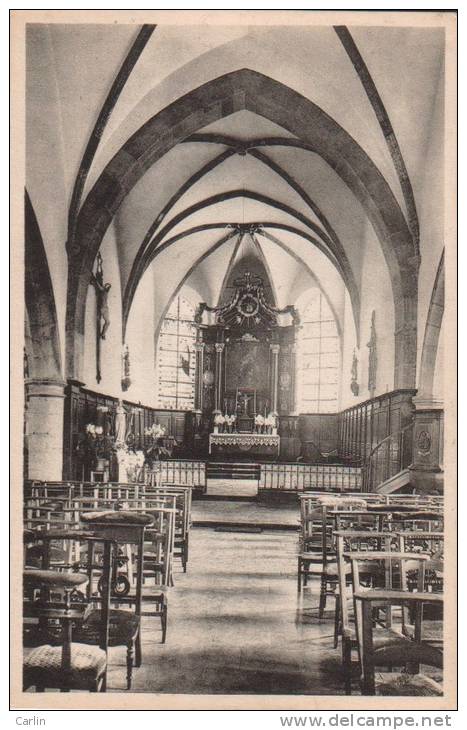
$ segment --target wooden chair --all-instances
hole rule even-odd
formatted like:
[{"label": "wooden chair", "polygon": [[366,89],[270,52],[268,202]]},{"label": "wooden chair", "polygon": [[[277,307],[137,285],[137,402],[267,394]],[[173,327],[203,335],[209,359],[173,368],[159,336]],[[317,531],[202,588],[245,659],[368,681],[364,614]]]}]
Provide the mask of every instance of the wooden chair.
[{"label": "wooden chair", "polygon": [[333,532],[336,528],[335,519],[336,514],[348,515],[346,514],[357,515],[366,514],[365,503],[359,498],[354,498],[326,495],[318,500],[319,506],[310,510],[307,516],[302,518],[301,525],[302,525],[300,545],[300,551],[298,555],[298,592],[301,592],[302,582],[305,587],[309,578],[317,575],[320,579],[319,610],[319,619],[323,618],[327,600],[330,596],[335,598],[338,581],[338,575]]},{"label": "wooden chair", "polygon": [[[141,631],[142,602],[143,598],[143,562],[145,529],[153,523],[153,516],[142,513],[127,511],[108,511],[106,512],[89,512],[81,514],[81,519],[84,525],[98,536],[109,538],[116,542],[118,546],[132,545],[136,546],[136,579],[135,592],[127,595],[116,595],[114,591],[110,596],[111,606],[118,606],[111,609],[109,623],[109,646],[127,646],[127,689],[131,689],[133,665],[140,667],[142,662]],[[83,626],[79,637],[82,642],[93,641],[98,623],[98,614],[93,614]],[[134,607],[132,611],[121,609],[122,606]],[[164,596],[158,602],[166,602]],[[158,596],[154,596],[154,602],[158,601]]]},{"label": "wooden chair", "polygon": [[[323,565],[323,571],[321,575],[320,598],[320,619],[323,615],[328,596],[336,599],[337,604],[338,574],[338,566],[336,556],[335,532],[345,529],[356,531],[362,530],[370,532],[381,532],[385,523],[386,515],[377,511],[369,512],[355,504],[353,509],[349,509],[347,504],[344,508],[323,508],[323,528],[325,524],[331,535],[331,551],[327,551],[327,561]],[[335,624],[339,608],[335,606]],[[323,554],[325,544],[323,540]],[[329,562],[329,555],[333,556]]]},{"label": "wooden chair", "polygon": [[[361,600],[358,604],[355,597],[373,593],[381,598],[396,595],[408,597],[415,595],[407,590],[407,572],[416,568],[418,579],[418,593],[422,592],[424,581],[424,569],[429,556],[425,554],[392,552],[371,553],[365,552],[344,552],[344,558],[350,560],[352,572],[352,582],[355,628],[360,667],[363,673],[363,648],[362,637],[366,635],[362,627],[363,617]],[[369,660],[370,664],[386,667],[407,665],[409,670],[413,672],[416,663],[429,663],[435,654],[439,659],[439,651],[430,646],[425,652],[425,643],[420,641],[422,613],[418,611],[414,627],[412,626],[408,609],[410,601],[405,602],[400,599],[393,603],[389,600],[376,601],[371,611],[373,624],[371,650],[375,656]],[[362,585],[361,570],[366,571],[369,562],[377,561],[384,565],[385,587],[369,591]],[[392,608],[393,604],[401,607],[401,611],[395,623]]]},{"label": "wooden chair", "polygon": [[173,562],[174,552],[176,507],[163,507],[161,508],[150,508],[145,511],[153,517],[153,525],[146,530],[144,558],[144,578],[153,576],[156,585],[168,587],[173,585]]},{"label": "wooden chair", "polygon": [[[406,531],[397,533],[399,538],[400,550],[410,552],[422,552],[429,555],[429,559],[425,564],[423,591],[431,593],[442,593],[444,586],[444,533],[438,532],[426,532],[418,531]],[[431,604],[424,606],[424,617],[433,620],[442,619],[443,604]],[[407,577],[407,586],[410,591],[417,590],[416,575],[409,571]]]},{"label": "wooden chair", "polygon": [[175,529],[175,556],[180,558],[182,564],[183,572],[186,574],[189,557],[189,538],[191,522],[192,487],[173,485],[163,485],[156,493],[162,492],[167,495],[176,495],[177,515]]},{"label": "wooden chair", "polygon": [[407,510],[402,511],[398,508],[392,512],[390,527],[393,530],[413,531],[418,530],[426,532],[442,532],[444,526],[442,510],[430,508],[432,509]]},{"label": "wooden chair", "polygon": [[[109,578],[112,555],[112,541],[105,541],[103,572],[106,578],[98,633],[95,643],[91,646],[85,646],[73,640],[74,626],[85,620],[90,608],[90,603],[80,599],[74,600],[73,596],[79,588],[88,583],[88,575],[77,572],[68,572],[34,569],[24,569],[25,604],[24,611],[25,619],[32,618],[37,620],[37,644],[25,657],[23,664],[23,690],[35,687],[37,692],[43,692],[45,688],[57,689],[63,692],[73,690],[106,691],[106,681],[109,622],[110,584]],[[40,639],[55,639],[54,643],[41,643]],[[49,631],[51,622],[55,625],[55,632]]]},{"label": "wooden chair", "polygon": [[[151,610],[143,610],[142,616],[160,617],[161,621],[162,635],[162,643],[166,642],[168,623],[168,589],[174,584],[173,575],[173,566],[175,535],[175,522],[177,514],[174,495],[164,495],[163,499],[159,494],[157,498],[144,496],[137,500],[129,500],[124,503],[128,512],[138,514],[142,513],[152,517],[153,523],[145,530],[143,572],[143,593],[142,598],[143,604],[153,603]],[[153,578],[155,588],[148,587],[146,582]],[[168,508],[165,504],[169,504]]]},{"label": "wooden chair", "polygon": [[[388,552],[392,549],[397,549],[399,544],[397,536],[389,532],[340,530],[335,532],[338,570],[338,593],[336,597],[334,647],[338,647],[338,636],[341,635],[342,647],[342,662],[346,695],[351,693],[352,663],[352,651],[358,649],[355,628],[353,618],[353,588],[350,564],[344,555],[348,552],[354,551],[362,553]],[[360,580],[367,585],[385,585],[388,577],[378,564],[368,560],[365,565],[365,569],[360,571]]]},{"label": "wooden chair", "polygon": [[[422,622],[422,606],[428,604],[439,605],[443,603],[443,595],[423,592],[387,591],[378,590],[358,591],[353,594],[356,605],[358,643],[362,675],[361,680],[362,695],[376,695],[376,679],[375,674],[377,667],[404,666],[408,669],[400,678],[398,683],[392,673],[384,691],[380,686],[380,693],[389,694],[427,694],[442,694],[442,688],[432,678],[419,674],[420,664],[443,669],[443,650],[421,639]],[[413,606],[417,615],[414,638],[398,637],[394,641],[381,645],[376,642],[374,636],[375,629],[374,618],[375,609],[385,608],[395,606]],[[416,686],[413,680],[416,676],[419,682]]]}]

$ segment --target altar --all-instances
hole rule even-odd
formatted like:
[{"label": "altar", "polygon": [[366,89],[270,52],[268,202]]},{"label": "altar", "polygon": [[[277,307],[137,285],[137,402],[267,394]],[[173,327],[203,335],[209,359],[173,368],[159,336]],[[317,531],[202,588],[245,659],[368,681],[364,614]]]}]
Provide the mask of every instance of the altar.
[{"label": "altar", "polygon": [[201,301],[194,318],[197,326],[196,355],[196,373],[194,410],[200,441],[212,457],[218,461],[276,460],[280,457],[281,439],[277,434],[278,429],[288,439],[287,430],[282,431],[281,418],[295,410],[295,331],[299,323],[298,314],[292,304],[282,308],[276,306],[273,292],[262,264],[248,258],[240,259],[229,274],[223,296],[215,307]]},{"label": "altar", "polygon": [[209,455],[217,455],[237,457],[245,456],[272,459],[278,458],[280,449],[280,436],[272,434],[252,433],[211,433],[209,437]]}]

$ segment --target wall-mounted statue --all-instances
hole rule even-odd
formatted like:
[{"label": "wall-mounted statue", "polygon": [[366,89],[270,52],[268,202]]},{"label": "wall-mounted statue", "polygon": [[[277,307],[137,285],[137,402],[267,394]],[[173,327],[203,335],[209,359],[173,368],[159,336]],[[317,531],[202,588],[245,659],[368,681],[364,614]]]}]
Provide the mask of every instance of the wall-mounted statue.
[{"label": "wall-mounted statue", "polygon": [[371,320],[371,326],[370,339],[366,346],[369,348],[368,381],[368,388],[372,398],[376,389],[377,363],[377,341],[375,323],[375,310],[373,310]]},{"label": "wall-mounted statue", "polygon": [[107,331],[110,325],[110,321],[108,301],[108,294],[111,287],[111,283],[104,283],[103,262],[100,252],[98,252],[96,260],[97,264],[96,272],[91,274],[91,283],[94,287],[96,292],[96,379],[98,383],[101,381],[101,369],[100,356],[101,352],[100,345],[100,340],[105,339]]},{"label": "wall-mounted statue", "polygon": [[358,371],[358,362],[355,351],[354,349],[351,371],[351,380],[350,387],[352,392],[354,396],[359,396]]},{"label": "wall-mounted statue", "polygon": [[131,384],[130,369],[130,358],[129,349],[127,344],[123,345],[122,358],[122,375],[121,386],[123,391],[127,391]]}]

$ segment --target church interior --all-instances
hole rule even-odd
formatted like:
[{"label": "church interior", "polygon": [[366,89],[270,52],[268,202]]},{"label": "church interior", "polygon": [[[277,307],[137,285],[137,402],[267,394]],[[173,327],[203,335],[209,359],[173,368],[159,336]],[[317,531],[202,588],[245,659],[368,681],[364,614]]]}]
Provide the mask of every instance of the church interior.
[{"label": "church interior", "polygon": [[225,695],[443,695],[443,404],[445,27],[272,25],[153,25],[44,23],[26,24],[26,119],[24,409],[24,574],[23,691]]}]

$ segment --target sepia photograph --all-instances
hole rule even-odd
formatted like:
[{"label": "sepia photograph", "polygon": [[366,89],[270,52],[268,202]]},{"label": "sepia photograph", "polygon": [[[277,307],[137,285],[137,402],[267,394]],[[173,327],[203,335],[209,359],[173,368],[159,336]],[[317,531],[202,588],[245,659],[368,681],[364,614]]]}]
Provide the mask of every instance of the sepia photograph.
[{"label": "sepia photograph", "polygon": [[454,708],[456,700],[456,478],[455,474],[456,324],[456,11],[45,11],[11,11],[12,59],[12,358],[14,443],[11,494],[13,522],[12,701],[16,707],[130,709],[253,708]]}]

